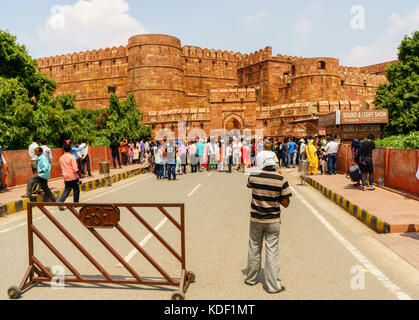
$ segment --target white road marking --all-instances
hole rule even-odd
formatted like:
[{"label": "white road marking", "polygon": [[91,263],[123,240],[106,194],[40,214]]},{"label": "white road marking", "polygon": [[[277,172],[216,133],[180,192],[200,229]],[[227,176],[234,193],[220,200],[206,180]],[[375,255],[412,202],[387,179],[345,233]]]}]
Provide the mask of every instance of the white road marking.
[{"label": "white road marking", "polygon": [[207,175],[208,177],[212,175],[212,173],[210,173]]},{"label": "white road marking", "polygon": [[293,193],[298,196],[300,200],[314,215],[332,234],[338,241],[342,243],[345,247],[365,268],[367,270],[373,274],[378,280],[382,284],[388,289],[390,290],[392,294],[396,296],[397,299],[402,300],[413,300],[410,296],[404,292],[385,275],[371,262],[357,249],[336,230],[307,200],[292,187],[290,186]]},{"label": "white road marking", "polygon": [[[140,247],[141,247],[145,246],[148,241],[153,237],[153,234],[150,232],[142,241],[138,243]],[[124,259],[127,263],[133,258],[138,251],[135,247]],[[168,218],[164,218],[153,230],[157,232],[168,220]],[[124,267],[120,264],[116,266],[119,268],[121,268]]]},{"label": "white road marking", "polygon": [[[127,263],[135,256],[138,251],[135,247],[124,259]],[[142,241],[138,243],[142,248],[153,236],[154,235],[150,232]],[[168,218],[165,217],[153,230],[157,232],[168,220]],[[187,196],[189,197],[193,195],[193,193],[203,184],[200,184],[192,190]],[[120,264],[117,265],[118,269],[124,267]]]},{"label": "white road marking", "polygon": [[200,188],[202,184],[200,184],[196,186],[187,196],[190,197]]},{"label": "white road marking", "polygon": [[[141,179],[140,179],[111,190],[89,198],[85,200],[86,202],[103,196],[122,189],[127,187],[138,182],[143,181],[151,177],[152,176],[151,174]],[[24,222],[12,227],[4,229],[0,231],[0,234],[9,232],[20,227],[28,225],[27,224],[27,222]],[[46,217],[43,215],[39,217],[33,220],[33,221],[37,221]],[[59,211],[57,210],[52,210],[51,213],[55,213]]]}]

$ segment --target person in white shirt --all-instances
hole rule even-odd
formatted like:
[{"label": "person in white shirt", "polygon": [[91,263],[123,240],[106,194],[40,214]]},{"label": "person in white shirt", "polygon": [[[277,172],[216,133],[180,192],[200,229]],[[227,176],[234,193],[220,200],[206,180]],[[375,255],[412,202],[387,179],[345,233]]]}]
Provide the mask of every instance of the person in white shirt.
[{"label": "person in white shirt", "polygon": [[235,139],[233,145],[233,164],[236,165],[237,165],[237,169],[238,171],[240,170],[241,158],[241,150],[242,144],[239,139]]},{"label": "person in white shirt", "polygon": [[329,137],[331,136],[327,137],[327,142],[328,142],[324,149],[327,155],[328,173],[331,174],[336,175],[337,169],[337,154],[339,146],[339,144],[333,141],[331,137]]},{"label": "person in white shirt", "polygon": [[157,146],[154,147],[154,156],[155,168],[157,179],[157,180],[161,180],[164,179],[164,165],[163,154],[162,150],[163,146],[161,145],[159,141],[157,141]]},{"label": "person in white shirt", "polygon": [[277,167],[278,173],[281,173],[279,160],[275,153],[275,152],[270,151],[272,150],[272,144],[268,141],[267,140],[264,144],[264,151],[259,152],[256,157],[256,167],[260,169],[263,169],[266,164],[266,162],[264,165],[264,160],[273,157]]},{"label": "person in white shirt", "polygon": [[302,138],[300,141],[301,143],[299,147],[300,159],[301,160],[305,160],[307,159],[307,155],[305,150],[307,145],[305,141],[306,140]]},{"label": "person in white shirt", "polygon": [[39,149],[40,137],[34,137],[33,140],[32,144],[30,145],[28,150],[29,154],[29,157],[31,162],[31,166],[33,174],[37,174],[38,164],[38,157],[35,152],[38,147]]},{"label": "person in white shirt", "polygon": [[47,142],[48,143],[46,139],[41,139],[41,144],[42,144],[41,148],[43,149],[43,154],[48,160],[51,165],[53,159],[51,149],[47,146]]},{"label": "person in white shirt", "polygon": [[84,139],[79,147],[83,147],[84,149],[80,151],[81,167],[81,172],[83,176],[85,173],[85,166],[87,166],[87,170],[89,178],[90,177],[92,177],[90,163],[90,158],[88,152],[87,140],[85,139]]},{"label": "person in white shirt", "polygon": [[214,161],[215,155],[215,154],[214,150],[213,145],[210,138],[209,137],[206,145],[207,159],[207,171],[210,171]]},{"label": "person in white shirt", "polygon": [[214,137],[211,141],[211,150],[212,154],[211,157],[211,162],[214,170],[217,170],[217,167],[220,160],[220,156],[219,143]]},{"label": "person in white shirt", "polygon": [[232,172],[233,156],[233,140],[231,137],[228,144],[226,147],[226,159],[228,159],[228,172],[230,173]]}]

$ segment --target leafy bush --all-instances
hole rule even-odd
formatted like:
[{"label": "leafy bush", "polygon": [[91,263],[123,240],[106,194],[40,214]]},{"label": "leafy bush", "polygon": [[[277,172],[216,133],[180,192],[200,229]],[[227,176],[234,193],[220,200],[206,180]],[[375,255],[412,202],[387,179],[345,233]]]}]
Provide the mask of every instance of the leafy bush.
[{"label": "leafy bush", "polygon": [[406,135],[402,135],[392,136],[379,140],[375,142],[377,147],[387,147],[399,149],[419,149],[419,131],[415,131],[417,132],[412,132]]}]

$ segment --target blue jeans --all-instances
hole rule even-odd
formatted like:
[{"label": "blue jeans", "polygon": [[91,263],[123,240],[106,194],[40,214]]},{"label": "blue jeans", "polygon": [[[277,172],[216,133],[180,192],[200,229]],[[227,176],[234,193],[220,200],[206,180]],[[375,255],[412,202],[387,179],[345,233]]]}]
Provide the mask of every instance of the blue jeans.
[{"label": "blue jeans", "polygon": [[336,174],[337,170],[337,154],[335,153],[331,154],[329,154],[327,158],[328,169],[327,171],[331,174]]},{"label": "blue jeans", "polygon": [[362,177],[361,176],[363,186],[366,186],[366,174],[369,173],[369,186],[373,186],[374,177],[374,173],[373,162],[371,158],[365,158],[365,166],[364,164],[360,166]]},{"label": "blue jeans", "polygon": [[287,161],[287,167],[290,167],[292,163],[293,168],[294,166],[295,168],[296,160],[296,154],[295,152],[291,154],[288,154]]},{"label": "blue jeans", "polygon": [[90,158],[88,154],[86,157],[87,158],[82,159],[81,162],[81,170],[82,174],[85,174],[85,166],[87,166],[87,171],[89,175],[91,175]]},{"label": "blue jeans", "polygon": [[59,198],[59,202],[64,203],[71,191],[72,189],[73,191],[73,201],[74,203],[78,203],[79,201],[80,189],[78,184],[79,180],[80,179],[76,179],[76,180],[69,181],[65,181],[65,189],[60,199]]},{"label": "blue jeans", "polygon": [[172,176],[174,181],[176,178],[176,164],[167,164],[168,179],[171,180],[172,180]]},{"label": "blue jeans", "polygon": [[116,165],[116,159],[118,160],[119,168],[121,168],[121,162],[120,155],[118,154],[116,155],[112,154],[113,164],[113,165],[115,169],[117,168]]},{"label": "blue jeans", "polygon": [[157,179],[163,179],[164,177],[164,164],[155,164],[156,168],[156,171]]}]

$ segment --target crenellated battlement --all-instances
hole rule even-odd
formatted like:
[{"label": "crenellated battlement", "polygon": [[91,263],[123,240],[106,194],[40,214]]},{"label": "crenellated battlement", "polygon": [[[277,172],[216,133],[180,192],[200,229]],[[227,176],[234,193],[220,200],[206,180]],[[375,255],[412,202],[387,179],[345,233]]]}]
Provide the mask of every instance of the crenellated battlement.
[{"label": "crenellated battlement", "polygon": [[264,48],[249,54],[244,54],[241,59],[239,63],[239,68],[244,68],[266,60],[272,59],[272,47],[268,46]]},{"label": "crenellated battlement", "polygon": [[284,62],[293,62],[300,59],[304,59],[302,57],[292,56],[277,54],[273,59]]},{"label": "crenellated battlement", "polygon": [[77,63],[81,63],[99,61],[111,59],[123,58],[127,57],[127,47],[123,46],[117,47],[113,46],[115,47],[96,50],[81,52],[77,52],[70,54],[55,56],[37,59],[39,69],[40,68],[45,68],[57,66],[60,66]]},{"label": "crenellated battlement", "polygon": [[231,51],[225,51],[205,48],[203,49],[199,47],[195,46],[182,46],[182,53],[185,58],[191,57],[189,58],[206,59],[216,60],[231,61],[237,61],[241,60],[242,56],[241,52],[236,53]]}]

